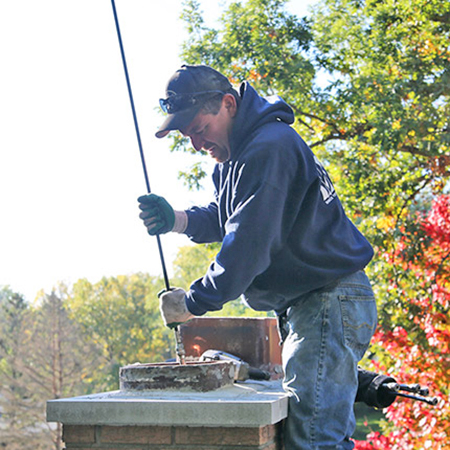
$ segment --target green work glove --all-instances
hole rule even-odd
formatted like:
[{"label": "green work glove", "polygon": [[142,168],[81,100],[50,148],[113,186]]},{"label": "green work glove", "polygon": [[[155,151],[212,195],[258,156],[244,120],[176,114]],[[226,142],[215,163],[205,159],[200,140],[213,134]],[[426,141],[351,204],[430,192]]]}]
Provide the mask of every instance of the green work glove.
[{"label": "green work glove", "polygon": [[175,222],[175,214],[173,209],[167,201],[162,197],[152,194],[148,194],[138,198],[139,207],[142,211],[139,216],[143,221],[150,235],[156,235],[166,233],[172,230]]}]

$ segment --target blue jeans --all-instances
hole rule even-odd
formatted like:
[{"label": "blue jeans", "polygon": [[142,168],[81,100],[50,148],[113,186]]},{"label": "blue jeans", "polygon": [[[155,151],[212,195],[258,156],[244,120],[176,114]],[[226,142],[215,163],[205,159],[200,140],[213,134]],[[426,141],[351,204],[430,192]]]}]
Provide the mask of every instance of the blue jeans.
[{"label": "blue jeans", "polygon": [[358,384],[357,367],[369,345],[377,323],[377,313],[375,300],[368,278],[362,270],[340,280],[334,285],[301,297],[297,303],[288,309],[284,330],[287,334],[282,350],[283,366],[285,375],[283,386],[289,396],[289,412],[285,424],[284,442],[286,450],[351,450],[354,446],[350,438],[355,428],[355,419],[353,410]]}]

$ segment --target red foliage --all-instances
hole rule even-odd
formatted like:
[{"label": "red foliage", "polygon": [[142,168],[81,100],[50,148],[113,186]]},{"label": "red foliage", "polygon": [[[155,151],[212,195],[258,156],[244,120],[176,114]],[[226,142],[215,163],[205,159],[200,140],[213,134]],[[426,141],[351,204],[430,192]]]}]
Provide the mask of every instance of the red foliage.
[{"label": "red foliage", "polygon": [[437,244],[442,245],[448,249],[450,246],[450,195],[443,195],[435,201],[426,221],[423,225],[428,234]]},{"label": "red foliage", "polygon": [[438,405],[433,406],[404,399],[397,399],[386,411],[387,424],[383,434],[377,433],[368,434],[366,441],[357,441],[354,446],[358,450],[439,450],[450,449],[450,412],[449,397],[450,375],[450,320],[448,314],[450,299],[450,195],[438,197],[427,216],[418,216],[419,228],[424,231],[427,239],[423,241],[422,252],[419,257],[408,252],[408,236],[405,235],[395,252],[386,255],[386,260],[402,269],[402,276],[390,281],[389,291],[399,296],[398,304],[403,306],[397,317],[398,325],[392,330],[379,329],[372,340],[378,357],[372,364],[374,370],[389,373],[401,383],[418,383],[429,388],[431,394],[439,398]]}]

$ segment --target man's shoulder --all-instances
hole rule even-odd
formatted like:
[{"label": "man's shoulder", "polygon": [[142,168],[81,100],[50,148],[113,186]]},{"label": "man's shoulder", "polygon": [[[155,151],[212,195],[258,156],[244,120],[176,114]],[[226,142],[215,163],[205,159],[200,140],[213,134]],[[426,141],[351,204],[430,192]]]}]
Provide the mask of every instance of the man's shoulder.
[{"label": "man's shoulder", "polygon": [[262,158],[273,159],[277,159],[281,158],[289,160],[293,160],[304,159],[305,153],[312,154],[310,149],[297,132],[292,127],[285,123],[280,121],[274,121],[265,124],[255,131],[247,142],[241,154],[241,159]]}]

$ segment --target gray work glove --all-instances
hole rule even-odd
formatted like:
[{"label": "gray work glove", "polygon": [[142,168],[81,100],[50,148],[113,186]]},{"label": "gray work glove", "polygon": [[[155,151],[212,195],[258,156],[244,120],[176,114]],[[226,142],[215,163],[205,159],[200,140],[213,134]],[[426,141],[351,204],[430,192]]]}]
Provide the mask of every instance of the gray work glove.
[{"label": "gray work glove", "polygon": [[173,328],[195,317],[187,308],[185,300],[185,291],[180,288],[175,288],[168,291],[164,291],[159,294],[160,305],[160,309],[164,324],[170,328]]},{"label": "gray work glove", "polygon": [[138,198],[139,206],[142,212],[140,213],[139,217],[143,220],[149,234],[153,236],[169,232],[173,229],[175,221],[175,214],[173,209],[169,203],[162,197],[152,194],[147,194]]}]

